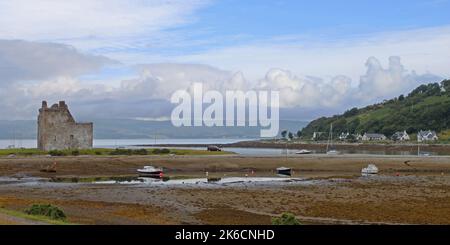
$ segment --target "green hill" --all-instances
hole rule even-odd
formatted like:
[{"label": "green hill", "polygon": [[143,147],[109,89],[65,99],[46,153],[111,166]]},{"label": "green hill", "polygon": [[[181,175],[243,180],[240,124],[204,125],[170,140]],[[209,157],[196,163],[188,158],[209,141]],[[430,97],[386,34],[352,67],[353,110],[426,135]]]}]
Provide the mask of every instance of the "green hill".
[{"label": "green hill", "polygon": [[308,124],[302,131],[304,138],[312,136],[314,132],[329,132],[331,122],[333,125],[333,134],[339,135],[342,132],[348,132],[353,134],[362,133],[382,133],[389,137],[397,131],[401,131],[406,130],[408,133],[413,134],[420,130],[434,130],[442,135],[448,135],[448,129],[450,129],[450,80],[445,80],[440,83],[433,83],[419,86],[406,96],[402,95],[396,98],[362,108],[354,108],[347,111],[341,115],[336,115],[332,117],[323,117],[315,120]]}]

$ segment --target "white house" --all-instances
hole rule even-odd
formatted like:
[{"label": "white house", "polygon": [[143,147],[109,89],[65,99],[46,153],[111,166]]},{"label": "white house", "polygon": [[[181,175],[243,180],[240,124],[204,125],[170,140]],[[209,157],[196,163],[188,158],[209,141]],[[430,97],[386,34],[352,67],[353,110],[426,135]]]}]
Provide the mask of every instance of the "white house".
[{"label": "white house", "polygon": [[313,132],[312,140],[318,140],[319,138],[324,132]]},{"label": "white house", "polygon": [[360,134],[356,134],[358,135],[355,135],[356,140],[359,141],[363,140],[363,136]]},{"label": "white house", "polygon": [[387,139],[385,135],[383,134],[369,133],[365,133],[363,137],[362,138],[363,141],[380,141],[385,140]]},{"label": "white house", "polygon": [[391,138],[392,140],[397,141],[409,141],[410,139],[410,138],[406,131],[400,132],[401,131],[394,133]]},{"label": "white house", "polygon": [[346,140],[347,138],[350,134],[348,132],[346,133],[342,132],[339,137],[340,140]]},{"label": "white house", "polygon": [[428,130],[426,131],[422,131],[422,130],[418,132],[417,137],[418,142],[429,141],[434,141],[438,140],[438,137],[435,131]]}]

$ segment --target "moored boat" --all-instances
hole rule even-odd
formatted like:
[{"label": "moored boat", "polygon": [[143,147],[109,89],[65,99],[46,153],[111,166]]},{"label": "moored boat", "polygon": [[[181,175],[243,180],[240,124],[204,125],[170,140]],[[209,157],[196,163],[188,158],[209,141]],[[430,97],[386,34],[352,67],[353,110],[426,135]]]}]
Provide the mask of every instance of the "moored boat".
[{"label": "moored boat", "polygon": [[311,151],[306,149],[302,149],[294,153],[297,154],[310,154],[313,152]]},{"label": "moored boat", "polygon": [[378,170],[379,171],[375,164],[369,164],[367,167],[362,169],[361,172],[364,175],[371,175],[378,174]]},{"label": "moored boat", "polygon": [[157,168],[153,166],[145,166],[141,169],[137,169],[137,172],[141,175],[157,176],[161,176],[163,173],[163,169],[161,168]]},{"label": "moored boat", "polygon": [[331,150],[327,151],[327,154],[330,155],[334,155],[339,154],[339,151],[335,150]]},{"label": "moored boat", "polygon": [[276,169],[277,173],[277,174],[282,175],[286,175],[290,176],[292,172],[292,169],[290,168],[284,167],[280,167]]}]

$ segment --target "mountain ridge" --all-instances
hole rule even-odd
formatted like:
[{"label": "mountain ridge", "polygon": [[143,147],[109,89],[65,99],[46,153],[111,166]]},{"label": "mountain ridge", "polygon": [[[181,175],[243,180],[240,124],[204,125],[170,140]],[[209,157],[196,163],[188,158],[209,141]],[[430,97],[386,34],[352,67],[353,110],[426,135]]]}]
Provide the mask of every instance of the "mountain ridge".
[{"label": "mountain ridge", "polygon": [[[260,127],[179,127],[174,127],[170,121],[148,121],[129,119],[99,119],[93,120],[94,126],[94,139],[136,139],[171,138],[193,138],[259,138],[260,134]],[[4,120],[0,120],[0,139],[35,139],[37,134],[37,122],[34,120],[16,120],[12,121]],[[308,121],[292,120],[280,120],[280,131],[284,129],[293,131],[305,127]]]}]

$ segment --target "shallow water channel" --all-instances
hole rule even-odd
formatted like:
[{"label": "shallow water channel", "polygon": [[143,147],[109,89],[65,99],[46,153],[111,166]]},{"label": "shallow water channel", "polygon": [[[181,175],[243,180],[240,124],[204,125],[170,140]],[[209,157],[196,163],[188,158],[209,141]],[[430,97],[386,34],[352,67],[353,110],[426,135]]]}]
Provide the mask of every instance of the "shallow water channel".
[{"label": "shallow water channel", "polygon": [[55,187],[59,186],[90,185],[107,185],[152,186],[173,186],[177,187],[186,186],[211,187],[217,186],[227,186],[270,185],[304,184],[311,184],[315,182],[307,179],[288,177],[235,177],[213,178],[183,177],[169,178],[167,177],[161,178],[130,176],[128,177],[99,177],[79,178],[75,177],[61,178],[62,177],[54,178],[15,177],[0,177],[0,185],[40,186],[51,186]]}]

